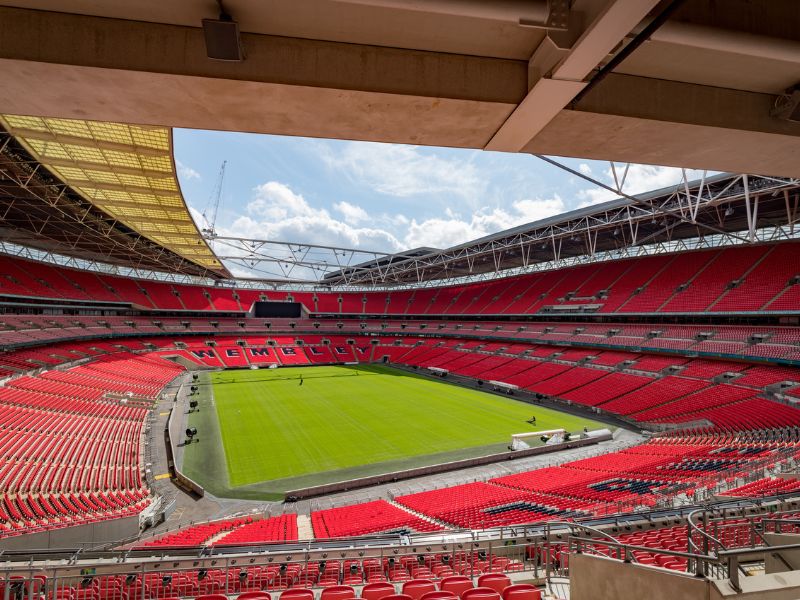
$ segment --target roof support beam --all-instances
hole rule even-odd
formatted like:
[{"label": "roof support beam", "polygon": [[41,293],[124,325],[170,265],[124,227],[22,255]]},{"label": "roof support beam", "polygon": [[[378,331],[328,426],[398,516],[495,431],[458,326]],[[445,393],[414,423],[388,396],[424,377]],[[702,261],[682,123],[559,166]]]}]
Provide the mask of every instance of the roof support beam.
[{"label": "roof support beam", "polygon": [[51,157],[44,153],[41,158],[46,161],[48,165],[59,167],[68,167],[101,172],[125,174],[130,175],[146,177],[157,179],[172,179],[174,173],[170,170],[160,171],[149,169],[130,167],[116,164],[112,165],[85,161],[78,161],[67,159]]},{"label": "roof support beam", "polygon": [[0,7],[0,75],[5,83],[0,88],[0,112],[78,118],[181,127],[466,147],[482,147],[527,92],[527,61],[242,33],[248,59],[239,64],[207,60],[202,28],[192,27],[41,11]]},{"label": "roof support beam", "polygon": [[587,28],[562,61],[551,71],[550,75],[536,81],[526,97],[496,133],[486,146],[487,150],[519,152],[586,86],[586,78],[652,9],[658,4],[658,0],[611,0],[605,9]]},{"label": "roof support beam", "polygon": [[165,190],[154,188],[131,185],[107,183],[94,181],[84,181],[72,178],[69,182],[72,187],[79,188],[83,190],[98,190],[115,191],[148,194],[154,194],[160,197],[181,199],[181,194],[176,190]]},{"label": "roof support beam", "polygon": [[800,124],[774,119],[769,114],[776,97],[766,94],[613,73],[586,95],[573,110],[563,110],[533,139],[522,148],[524,152],[606,160],[613,156],[617,161],[655,164],[743,173],[747,172],[782,177],[800,177]]}]

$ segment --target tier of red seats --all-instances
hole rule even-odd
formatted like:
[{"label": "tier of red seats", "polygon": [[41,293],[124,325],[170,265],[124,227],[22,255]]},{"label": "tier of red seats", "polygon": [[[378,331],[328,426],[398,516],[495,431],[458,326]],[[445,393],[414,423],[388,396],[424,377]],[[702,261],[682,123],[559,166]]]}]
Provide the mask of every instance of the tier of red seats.
[{"label": "tier of red seats", "polygon": [[[161,570],[141,576],[94,575],[90,582],[59,580],[57,585],[47,585],[47,577],[41,576],[40,581],[47,589],[47,600],[120,600],[139,598],[150,600],[170,600],[184,597],[202,600],[227,600],[229,595],[238,595],[237,600],[314,600],[313,587],[322,588],[318,600],[338,600],[427,599],[498,600],[508,600],[540,600],[542,594],[532,584],[512,584],[507,573],[523,570],[522,562],[507,557],[462,551],[451,553],[427,553],[423,555],[338,560],[331,558],[318,562],[290,562],[272,565],[252,565],[233,568],[192,569],[180,571]],[[363,586],[359,597],[353,586]],[[478,576],[478,587],[474,586],[471,578]]]},{"label": "tier of red seats", "polygon": [[155,547],[182,547],[208,545],[221,546],[296,541],[298,537],[296,513],[258,519],[249,517],[212,521],[191,526],[138,543],[136,548]]},{"label": "tier of red seats", "polygon": [[137,514],[149,503],[149,494],[142,477],[142,431],[151,401],[162,387],[182,371],[182,367],[159,358],[117,352],[113,355],[99,356],[96,361],[64,371],[49,371],[40,375],[16,378],[0,390],[0,454],[4,458],[0,473],[0,537],[51,529]]},{"label": "tier of red seats", "polygon": [[429,532],[441,530],[442,526],[427,520],[423,519],[384,500],[379,500],[371,502],[312,512],[311,519],[315,537],[319,539],[356,536],[379,533],[401,532]]},{"label": "tier of red seats", "polygon": [[800,491],[800,480],[793,478],[786,478],[768,477],[734,488],[730,489],[725,492],[725,496],[744,497],[748,498],[770,496],[795,492]]},{"label": "tier of red seats", "polygon": [[[566,342],[572,344],[597,346],[592,350],[571,348],[561,350],[548,346],[532,350],[532,355],[543,357],[547,354],[566,353],[566,361],[581,353],[594,364],[605,364],[614,357],[614,351],[603,351],[603,346],[647,348],[657,351],[665,348],[698,352],[727,353],[737,356],[800,359],[800,330],[790,327],[758,327],[730,326],[595,324],[549,325],[545,323],[512,322],[499,323],[485,322],[438,323],[434,331],[449,334],[528,339],[536,343]],[[79,317],[59,315],[5,315],[0,318],[0,345],[9,347],[83,338],[143,334],[179,335],[186,333],[204,334],[208,336],[265,334],[270,332],[263,319],[201,318],[105,317]],[[399,322],[390,320],[341,321],[342,328],[332,321],[313,321],[301,319],[295,322],[297,329],[307,335],[309,331],[336,332],[327,339],[338,337],[344,345],[350,336],[341,334],[349,330],[351,336],[375,332],[430,332],[433,324],[422,321]],[[639,370],[657,372],[669,367],[682,365],[687,361],[679,356],[660,356],[651,354],[640,358]],[[270,321],[273,331],[290,330],[289,320]],[[700,336],[713,335],[711,341],[704,341]],[[139,344],[135,349],[141,348],[141,342],[130,340],[130,344]],[[235,345],[238,338],[232,337],[229,345]],[[87,341],[83,346],[90,347],[97,344]],[[735,363],[730,363],[732,372],[736,370]]]},{"label": "tier of red seats", "polygon": [[674,255],[659,255],[522,275],[495,282],[396,292],[276,292],[268,290],[221,290],[216,288],[130,279],[109,275],[89,276],[71,269],[4,256],[0,262],[0,294],[76,300],[99,300],[131,303],[142,307],[166,310],[248,310],[253,301],[262,298],[284,300],[289,297],[302,302],[310,312],[341,314],[363,314],[366,306],[380,314],[532,314],[543,310],[556,311],[562,306],[588,305],[603,313],[699,312],[708,310],[718,312],[769,310],[796,310],[800,286],[792,283],[796,274],[797,242],[784,242],[779,244],[686,252]]},{"label": "tier of red seats", "polygon": [[212,545],[226,545],[257,544],[293,541],[298,541],[297,514],[290,513],[288,514],[255,520],[232,529],[230,533],[222,536],[212,543]]},{"label": "tier of red seats", "polygon": [[216,521],[190,526],[182,529],[177,532],[164,535],[138,543],[136,547],[140,548],[149,547],[161,547],[198,546],[203,545],[213,538],[224,532],[233,530],[252,522],[251,518],[241,518]]},{"label": "tier of red seats", "polygon": [[397,502],[417,512],[431,516],[443,522],[459,527],[479,529],[500,526],[571,517],[590,514],[586,507],[594,504],[563,498],[557,498],[510,489],[488,483],[477,482],[468,484],[396,497]]}]

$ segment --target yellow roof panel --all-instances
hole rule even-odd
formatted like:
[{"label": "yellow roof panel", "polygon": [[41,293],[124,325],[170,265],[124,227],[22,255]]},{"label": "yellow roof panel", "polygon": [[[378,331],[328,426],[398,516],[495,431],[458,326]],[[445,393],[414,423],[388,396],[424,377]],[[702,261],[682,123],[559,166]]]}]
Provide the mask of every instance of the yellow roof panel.
[{"label": "yellow roof panel", "polygon": [[40,163],[92,203],[131,229],[190,261],[216,271],[225,271],[223,266],[200,234],[182,197],[172,155],[172,137],[170,128],[28,116],[0,115],[0,124],[17,138]]}]

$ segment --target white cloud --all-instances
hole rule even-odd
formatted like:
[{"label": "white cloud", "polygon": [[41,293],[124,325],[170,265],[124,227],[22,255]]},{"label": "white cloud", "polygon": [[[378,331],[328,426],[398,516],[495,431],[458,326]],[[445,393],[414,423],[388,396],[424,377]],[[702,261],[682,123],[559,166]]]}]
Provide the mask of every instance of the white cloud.
[{"label": "white cloud", "polygon": [[[633,195],[678,184],[682,179],[682,172],[680,168],[638,164],[631,164],[624,182],[623,191],[627,194]],[[594,205],[620,197],[614,192],[598,187],[583,190],[578,193],[579,207],[584,207]],[[613,173],[610,166],[601,177],[605,182],[614,187]],[[687,170],[687,176],[690,180],[698,178],[703,174],[701,170]],[[624,167],[617,166],[617,177],[621,179],[624,172]]]},{"label": "white cloud", "polygon": [[186,180],[196,179],[201,181],[201,175],[194,169],[178,160],[176,160],[176,165],[177,171],[180,177]]},{"label": "white cloud", "polygon": [[[390,252],[400,250],[400,243],[394,235],[382,229],[366,227],[357,227],[350,223],[333,217],[327,210],[311,207],[303,196],[296,193],[283,183],[272,181],[256,187],[254,197],[246,206],[247,214],[239,216],[228,228],[217,227],[219,231],[232,236],[290,242],[301,242],[313,244]],[[346,204],[351,212],[368,220],[368,214],[359,207],[344,203],[339,203],[338,208]]]},{"label": "white cloud", "polygon": [[408,197],[424,194],[440,195],[445,200],[453,195],[466,199],[479,198],[486,189],[486,180],[472,162],[437,156],[432,153],[427,153],[414,146],[375,143],[349,142],[334,154],[330,146],[321,146],[320,156],[330,168],[344,174],[353,180],[366,185],[380,193],[397,197]]},{"label": "white cloud", "polygon": [[341,202],[333,204],[333,208],[343,216],[347,222],[350,222],[356,224],[368,220],[369,216],[365,210],[359,206],[341,200]]},{"label": "white cloud", "polygon": [[404,240],[407,248],[426,247],[445,248],[462,243],[500,231],[528,223],[563,212],[566,208],[562,199],[557,196],[550,199],[526,199],[515,202],[507,209],[498,207],[491,210],[484,208],[473,214],[469,221],[464,220],[453,215],[446,219],[433,218],[420,222],[412,219]]},{"label": "white cloud", "polygon": [[327,212],[313,210],[301,195],[294,193],[287,185],[272,181],[260,185],[255,188],[255,198],[247,204],[247,212],[252,215],[273,221],[277,221],[293,217],[311,217],[320,212]]},{"label": "white cloud", "polygon": [[[334,204],[335,214],[311,206],[305,198],[283,183],[272,181],[256,187],[245,211],[227,227],[217,226],[218,235],[340,247],[392,253],[405,249],[426,246],[444,248],[565,211],[564,201],[558,196],[546,199],[524,199],[502,207],[483,207],[469,216],[450,209],[444,217],[421,220],[412,219],[402,214],[382,214],[373,216],[361,207],[345,202]],[[281,275],[281,266],[265,264],[254,268],[249,274],[258,276]],[[298,267],[291,274],[295,277],[319,277],[320,273]],[[235,251],[219,242],[217,250],[229,255]],[[278,259],[289,258],[289,250],[277,250],[281,255],[272,254]],[[202,222],[202,217],[193,209],[193,216]],[[236,273],[241,274],[246,267],[239,266]],[[238,250],[237,255],[246,256],[246,252]],[[325,257],[330,259],[330,253],[325,253]]]},{"label": "white cloud", "polygon": [[208,226],[207,225],[206,221],[201,212],[192,206],[188,205],[189,212],[196,226],[201,229]]},{"label": "white cloud", "polygon": [[590,166],[586,163],[581,163],[578,168],[579,172],[585,175],[589,176],[592,174],[592,170]]}]

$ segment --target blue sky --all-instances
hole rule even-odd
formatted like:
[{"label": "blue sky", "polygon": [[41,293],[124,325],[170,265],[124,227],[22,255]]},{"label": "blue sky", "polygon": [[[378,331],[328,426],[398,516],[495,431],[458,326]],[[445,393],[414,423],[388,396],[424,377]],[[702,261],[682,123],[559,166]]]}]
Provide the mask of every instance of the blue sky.
[{"label": "blue sky", "polygon": [[[313,243],[391,252],[421,246],[446,247],[528,222],[612,198],[612,194],[529,155],[496,153],[482,151],[191,130],[174,130],[175,153],[183,194],[196,217],[208,208],[221,162],[228,160],[223,193],[216,229],[218,233],[263,239]],[[634,193],[678,183],[680,169],[635,165],[630,170],[625,192]],[[560,159],[568,165],[609,183],[613,182],[608,162]]]}]

